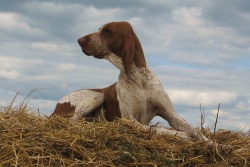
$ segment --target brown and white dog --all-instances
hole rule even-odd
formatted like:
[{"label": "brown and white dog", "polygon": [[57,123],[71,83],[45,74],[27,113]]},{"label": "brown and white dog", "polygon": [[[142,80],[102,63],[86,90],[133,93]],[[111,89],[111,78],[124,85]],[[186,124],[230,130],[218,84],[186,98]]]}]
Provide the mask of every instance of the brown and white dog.
[{"label": "brown and white dog", "polygon": [[174,109],[172,104],[160,81],[153,72],[146,64],[142,47],[133,29],[129,23],[125,22],[112,22],[102,26],[97,32],[90,34],[78,39],[78,42],[85,54],[89,56],[93,55],[95,58],[102,59],[106,59],[116,66],[121,71],[117,83],[102,89],[92,89],[75,91],[65,96],[58,102],[53,114],[55,114],[67,118],[77,119],[87,117],[92,117],[99,119],[101,114],[100,110],[104,108],[104,116],[106,120],[111,121],[115,120],[117,118],[125,118],[132,121],[141,126],[145,129],[149,129],[148,123],[156,116],[160,116],[169,122],[169,125],[176,130],[171,130],[164,128],[155,128],[156,133],[176,135],[184,139],[192,139],[190,138],[201,139],[207,141],[208,139],[197,131],[182,118],[174,112]]}]

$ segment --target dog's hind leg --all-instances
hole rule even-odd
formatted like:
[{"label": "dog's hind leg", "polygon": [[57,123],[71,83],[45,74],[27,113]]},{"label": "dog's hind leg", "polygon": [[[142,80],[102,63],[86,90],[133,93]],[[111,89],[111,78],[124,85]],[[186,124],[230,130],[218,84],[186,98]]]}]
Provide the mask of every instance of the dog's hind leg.
[{"label": "dog's hind leg", "polygon": [[65,96],[61,99],[59,101],[57,104],[55,109],[52,115],[58,115],[65,118],[79,119],[91,114],[91,112],[95,111],[95,109],[96,109],[102,105],[104,101],[104,97],[103,93],[98,92],[90,90],[80,90],[71,93]]}]

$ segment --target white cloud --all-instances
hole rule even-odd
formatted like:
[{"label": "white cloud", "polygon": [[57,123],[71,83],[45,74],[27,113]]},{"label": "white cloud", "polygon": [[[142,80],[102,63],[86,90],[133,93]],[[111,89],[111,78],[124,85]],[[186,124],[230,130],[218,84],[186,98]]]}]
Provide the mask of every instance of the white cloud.
[{"label": "white cloud", "polygon": [[49,74],[44,74],[34,75],[36,76],[31,75],[24,77],[24,80],[26,80],[26,82],[39,81],[44,81],[42,82],[46,81],[50,81],[50,82],[54,81],[58,79],[57,76],[51,75],[51,73]]},{"label": "white cloud", "polygon": [[20,59],[15,57],[1,56],[0,55],[0,60],[1,64],[0,69],[14,69],[12,68],[17,66],[15,65],[17,65],[20,63]]},{"label": "white cloud", "polygon": [[200,91],[182,90],[168,90],[167,92],[173,102],[179,105],[194,106],[198,106],[201,104],[205,106],[215,105],[221,103],[225,104],[232,103],[237,97],[238,96],[233,93],[228,92],[212,91],[211,91],[204,92]]},{"label": "white cloud", "polygon": [[1,71],[0,72],[0,78],[17,79],[16,78],[20,75],[16,70],[12,70],[8,71],[3,70]]},{"label": "white cloud", "polygon": [[25,20],[21,18],[21,16],[15,13],[2,13],[1,11],[0,16],[0,21],[1,19],[0,25],[0,29],[2,29],[6,31],[10,31],[14,32],[15,35],[16,33],[17,32],[21,32],[27,34],[44,34],[44,32],[40,29],[35,27],[31,27]]},{"label": "white cloud", "polygon": [[81,12],[79,12],[79,13],[76,26],[72,28],[73,31],[83,33],[80,35],[82,35],[96,31],[104,24],[105,24],[108,22],[120,20],[119,16],[121,16],[122,15],[124,11],[120,8],[96,8],[96,7],[92,5],[90,6],[86,6],[82,7]]},{"label": "white cloud", "polygon": [[0,69],[7,69],[9,70],[15,68],[26,67],[32,65],[39,65],[43,64],[44,60],[38,59],[29,59],[21,58],[6,56],[1,56],[0,54],[0,60],[1,64]]},{"label": "white cloud", "polygon": [[[250,37],[240,35],[233,27],[216,24],[205,18],[203,13],[206,8],[202,7],[177,7],[172,10],[170,20],[167,19],[167,15],[163,14],[159,16],[157,21],[150,25],[144,22],[139,24],[139,33],[142,34],[144,39],[141,41],[144,46],[145,53],[160,55],[175,62],[181,63],[185,63],[193,65],[213,66],[214,67],[228,66],[247,57],[250,50],[248,43],[250,43]],[[169,20],[167,21],[159,21],[161,20]]]},{"label": "white cloud", "polygon": [[61,83],[60,88],[63,89],[69,90],[70,89],[68,85],[65,83]]},{"label": "white cloud", "polygon": [[84,14],[88,14],[90,17],[95,18],[99,18],[105,14],[107,18],[108,17],[110,16],[114,17],[116,13],[117,14],[118,14],[122,11],[121,10],[120,8],[113,8],[101,9],[97,9],[97,8],[93,6],[89,6],[84,9]]},{"label": "white cloud", "polygon": [[80,12],[82,8],[80,5],[68,3],[67,4],[52,2],[32,1],[34,2],[25,3],[24,5],[23,5],[26,10],[30,12],[35,12],[41,14],[48,15],[53,17],[55,15],[59,15],[63,13],[71,14],[73,10],[74,11],[78,11]]},{"label": "white cloud", "polygon": [[75,70],[77,66],[74,64],[68,63],[64,63],[62,64],[58,64],[58,67],[57,67],[59,71],[68,71]]},{"label": "white cloud", "polygon": [[44,114],[48,116],[50,116],[52,114],[53,110],[56,105],[57,101],[50,100],[38,99],[31,99],[30,101],[29,99],[28,105],[31,109],[31,111],[36,112],[40,111],[39,112],[39,114],[43,115]]},{"label": "white cloud", "polygon": [[18,15],[14,13],[0,13],[0,20],[1,18],[0,26],[1,28],[9,30],[11,29],[18,28],[16,29],[20,28],[22,30],[27,30],[31,28],[25,23],[19,20]]},{"label": "white cloud", "polygon": [[57,55],[61,55],[72,56],[72,53],[74,53],[73,49],[71,45],[67,43],[60,43],[44,42],[35,42],[31,44],[31,48],[37,50],[44,52],[55,54],[55,56]]},{"label": "white cloud", "polygon": [[44,43],[40,42],[38,43],[34,43],[30,46],[32,46],[32,48],[37,49],[44,50],[52,52],[55,52],[59,50],[60,48],[61,47],[57,44],[53,43]]},{"label": "white cloud", "polygon": [[236,107],[240,110],[243,110],[250,111],[250,97],[248,97],[248,100],[239,102]]},{"label": "white cloud", "polygon": [[249,132],[250,128],[250,126],[248,122],[244,122],[240,120],[229,120],[231,121],[225,120],[219,120],[220,127],[218,127],[222,129],[233,130],[238,131]]},{"label": "white cloud", "polygon": [[63,12],[65,10],[65,6],[61,4],[58,3],[58,4],[51,2],[32,2],[24,4],[25,9],[29,10],[30,11],[34,11],[43,13],[46,12],[45,14],[55,14]]},{"label": "white cloud", "polygon": [[181,8],[176,8],[172,13],[172,19],[178,23],[178,24],[186,26],[191,26],[191,27],[199,25],[201,22],[200,15],[201,17],[202,12],[201,8],[195,7],[188,8],[186,7],[179,7]]},{"label": "white cloud", "polygon": [[[240,118],[234,115],[236,114],[228,112],[227,111],[220,108],[219,110],[219,114],[218,114],[220,118],[222,118],[226,120],[238,119]],[[212,116],[216,117],[216,116],[218,112],[218,107],[217,109],[209,110],[209,115]]]},{"label": "white cloud", "polygon": [[[50,100],[40,99],[36,99],[29,97],[25,97],[28,95],[22,95],[19,93],[18,93],[12,106],[13,107],[17,107],[21,105],[19,104],[27,103],[28,107],[29,107],[31,112],[37,112],[38,114],[38,110],[41,115],[46,114],[47,116],[51,115],[52,112],[57,102],[58,101]],[[16,93],[3,90],[0,90],[0,99],[5,99],[4,101],[0,100],[0,107],[7,107],[10,105],[14,98],[16,94]]]},{"label": "white cloud", "polygon": [[[220,110],[217,122],[217,128],[216,130],[222,129],[239,131],[243,130],[244,132],[248,132],[250,128],[250,125],[248,121],[250,118],[249,116],[244,116],[246,117],[242,118],[243,116],[241,115],[237,116],[233,113],[231,113],[223,111]],[[211,110],[209,111],[205,111],[205,123],[204,127],[208,127],[212,128],[213,131],[214,127],[214,126],[216,119],[217,110]],[[213,113],[213,116],[208,116],[207,112],[208,113]]]}]

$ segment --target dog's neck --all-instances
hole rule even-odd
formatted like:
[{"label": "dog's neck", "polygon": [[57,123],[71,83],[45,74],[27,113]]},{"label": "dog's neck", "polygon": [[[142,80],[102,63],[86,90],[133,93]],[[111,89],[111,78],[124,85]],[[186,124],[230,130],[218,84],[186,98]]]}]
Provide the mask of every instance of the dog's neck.
[{"label": "dog's neck", "polygon": [[[107,60],[117,67],[120,71],[124,73],[125,71],[123,66],[122,59],[114,54],[115,53],[111,53],[106,55],[105,54],[104,59],[106,59]],[[135,65],[134,66],[135,68]]]},{"label": "dog's neck", "polygon": [[[130,77],[138,77],[138,75],[146,77],[148,79],[153,78],[151,77],[155,77],[155,76],[151,69],[146,66],[147,67],[137,67],[134,63],[133,66],[130,70]],[[115,53],[111,53],[106,55],[105,54],[104,59],[105,59],[112,63],[115,66],[119,69],[124,76],[126,75],[125,72],[124,67],[122,61],[122,59],[114,54]]]}]

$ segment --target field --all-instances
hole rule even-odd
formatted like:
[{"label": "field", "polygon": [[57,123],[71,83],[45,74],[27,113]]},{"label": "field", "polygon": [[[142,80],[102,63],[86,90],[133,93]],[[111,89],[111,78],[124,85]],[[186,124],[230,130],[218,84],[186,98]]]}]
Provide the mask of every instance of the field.
[{"label": "field", "polygon": [[10,107],[0,109],[0,167],[11,166],[73,166],[71,167],[80,166],[250,166],[250,136],[241,132],[219,131],[213,133],[208,130],[203,129],[203,133],[212,140],[230,147],[221,149],[219,146],[208,147],[204,141],[195,141],[191,142],[183,141],[173,136],[161,135],[157,135],[152,131],[144,131],[138,127],[131,126],[132,122],[122,119],[112,122],[102,122],[104,123],[92,122],[74,121],[57,117],[52,117],[40,116],[39,113],[32,113],[25,104],[13,107],[11,103]]}]

